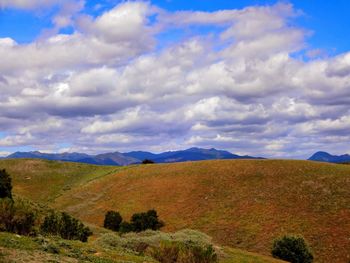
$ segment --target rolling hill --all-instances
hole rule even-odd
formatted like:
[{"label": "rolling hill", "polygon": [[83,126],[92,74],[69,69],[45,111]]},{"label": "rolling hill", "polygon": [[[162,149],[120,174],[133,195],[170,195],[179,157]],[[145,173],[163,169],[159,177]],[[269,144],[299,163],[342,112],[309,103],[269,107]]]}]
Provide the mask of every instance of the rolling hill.
[{"label": "rolling hill", "polygon": [[[58,209],[64,210],[91,224],[101,225],[106,211],[110,209],[119,210],[126,220],[135,212],[155,208],[166,223],[166,230],[173,231],[188,228],[197,229],[211,235],[216,243],[263,254],[269,255],[273,239],[285,233],[303,234],[309,242],[314,251],[316,258],[315,262],[348,262],[350,257],[350,166],[306,161],[274,160],[222,160],[133,166],[127,167],[92,166],[79,164],[36,160],[1,160],[0,165],[8,169],[14,178],[14,192],[40,202],[45,202]],[[50,190],[51,185],[55,185],[55,190]]]},{"label": "rolling hill", "polygon": [[94,155],[90,155],[83,153],[42,153],[37,151],[27,152],[16,152],[7,156],[6,159],[13,159],[26,158],[50,160],[75,162],[99,165],[114,165],[123,166],[140,163],[145,159],[150,159],[158,163],[165,163],[191,161],[205,160],[220,159],[262,159],[258,157],[241,156],[225,151],[213,149],[191,148],[190,149],[178,151],[171,151],[157,154],[141,151],[136,151],[125,153],[116,152]]}]

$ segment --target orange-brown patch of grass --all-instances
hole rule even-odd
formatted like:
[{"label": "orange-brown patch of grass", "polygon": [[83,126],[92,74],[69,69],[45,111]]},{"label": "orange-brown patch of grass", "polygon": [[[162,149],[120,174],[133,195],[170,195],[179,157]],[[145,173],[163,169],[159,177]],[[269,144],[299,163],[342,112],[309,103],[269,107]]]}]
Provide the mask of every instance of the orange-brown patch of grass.
[{"label": "orange-brown patch of grass", "polygon": [[110,173],[115,173],[118,167],[104,166],[97,166],[77,163],[49,161],[37,159],[6,159],[4,160],[0,160],[0,169],[6,169],[11,176],[12,176],[14,189],[13,190],[16,194],[27,197],[37,202],[48,203],[64,192],[87,181],[95,179]]},{"label": "orange-brown patch of grass", "polygon": [[54,202],[55,207],[66,210],[81,219],[101,226],[106,211],[112,209],[120,211],[124,218],[128,220],[133,213],[155,208],[166,223],[166,230],[171,231],[187,228],[198,229],[214,237],[215,242],[269,255],[273,239],[285,233],[302,234],[310,243],[315,253],[316,262],[345,262],[350,260],[350,166],[301,161],[277,160],[219,160],[215,161],[192,162],[171,164],[144,165],[124,170],[68,191]]}]

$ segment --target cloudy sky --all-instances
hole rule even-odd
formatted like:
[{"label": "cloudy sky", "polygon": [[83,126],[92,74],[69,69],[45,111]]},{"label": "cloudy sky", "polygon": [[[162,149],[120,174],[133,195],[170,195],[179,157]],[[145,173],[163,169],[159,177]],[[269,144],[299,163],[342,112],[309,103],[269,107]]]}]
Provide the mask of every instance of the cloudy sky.
[{"label": "cloudy sky", "polygon": [[306,158],[316,151],[323,150],[337,154],[350,152],[350,99],[349,4],[341,0],[335,4],[317,1],[236,1],[214,0],[188,1],[182,0],[128,1],[105,0],[101,1],[67,0],[0,0],[0,156],[15,151],[39,150],[49,152],[74,151],[92,153],[116,151],[146,150],[155,152],[188,148],[192,146],[225,149],[235,153],[269,157]]}]

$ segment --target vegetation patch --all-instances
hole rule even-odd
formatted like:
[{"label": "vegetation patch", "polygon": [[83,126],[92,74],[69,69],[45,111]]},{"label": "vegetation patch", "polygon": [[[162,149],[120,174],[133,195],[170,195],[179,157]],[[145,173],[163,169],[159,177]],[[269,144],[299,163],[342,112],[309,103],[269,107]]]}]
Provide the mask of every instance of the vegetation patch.
[{"label": "vegetation patch", "polygon": [[272,253],[273,257],[277,258],[293,263],[309,263],[313,262],[313,255],[308,245],[302,236],[284,236],[283,237],[276,239],[273,244]]},{"label": "vegetation patch", "polygon": [[174,241],[170,242],[162,241],[158,247],[154,247],[150,249],[150,255],[157,260],[162,263],[169,263],[173,262],[184,263],[214,263],[218,261],[217,255],[212,245],[203,246],[190,242],[176,242]]},{"label": "vegetation patch", "polygon": [[53,235],[57,235],[65,239],[74,240],[79,240],[83,242],[87,242],[89,236],[93,234],[90,229],[86,226],[80,221],[74,218],[68,214],[64,212],[62,213],[58,213],[53,211],[43,219],[45,220],[40,227],[40,231],[43,233]]}]

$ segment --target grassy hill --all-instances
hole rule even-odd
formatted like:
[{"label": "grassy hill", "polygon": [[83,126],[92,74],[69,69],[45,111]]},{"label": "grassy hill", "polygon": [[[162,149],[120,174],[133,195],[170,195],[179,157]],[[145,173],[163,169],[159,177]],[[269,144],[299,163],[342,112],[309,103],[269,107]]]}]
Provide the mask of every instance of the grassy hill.
[{"label": "grassy hill", "polygon": [[124,167],[120,168],[113,166],[98,166],[78,163],[74,163],[33,159],[6,159],[4,160],[0,160],[0,168],[5,168],[12,176],[13,181],[14,193],[31,199],[34,201],[48,204],[60,195],[74,187],[78,187],[88,182],[110,174],[115,174],[120,169],[125,169]]},{"label": "grassy hill", "polygon": [[110,209],[119,210],[126,220],[135,212],[155,208],[166,223],[166,230],[173,231],[185,228],[198,229],[212,236],[217,243],[269,255],[272,240],[280,235],[287,233],[303,234],[315,252],[316,262],[349,262],[350,255],[350,166],[302,161],[276,160],[226,160],[133,166],[124,168],[93,166],[70,163],[62,163],[34,160],[1,160],[0,166],[8,169],[14,178],[14,192],[37,201],[46,202],[58,209],[65,210],[84,221],[94,224],[101,225],[106,211]]}]

